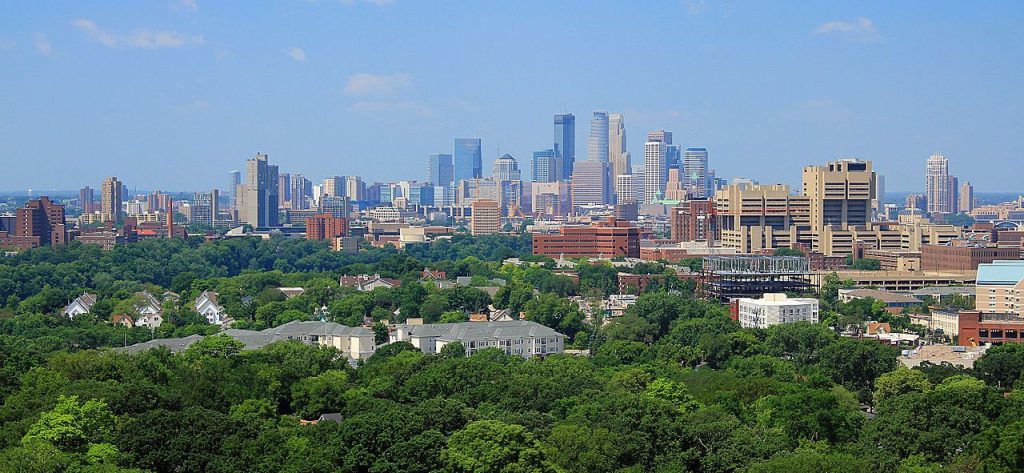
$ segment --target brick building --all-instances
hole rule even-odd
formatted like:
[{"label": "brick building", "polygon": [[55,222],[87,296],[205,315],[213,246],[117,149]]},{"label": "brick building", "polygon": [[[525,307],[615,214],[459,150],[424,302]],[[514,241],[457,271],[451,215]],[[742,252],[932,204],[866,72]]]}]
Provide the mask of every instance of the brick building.
[{"label": "brick building", "polygon": [[472,201],[471,206],[470,230],[472,235],[487,235],[500,233],[501,227],[501,207],[498,201],[486,199]]},{"label": "brick building", "polygon": [[718,237],[714,203],[708,199],[701,200],[691,200],[671,209],[669,214],[671,239],[675,241],[715,241]]},{"label": "brick building", "polygon": [[985,246],[967,246],[923,245],[921,253],[921,269],[925,271],[975,271],[980,264],[989,263],[998,260],[1013,260],[1020,259],[1020,248]]},{"label": "brick building", "polygon": [[640,254],[640,229],[627,222],[612,217],[590,226],[582,226],[562,227],[559,234],[545,234],[537,233],[533,234],[533,254],[556,258],[565,257],[569,258],[596,257],[612,258],[621,256],[639,258]]},{"label": "brick building", "polygon": [[28,201],[24,207],[17,209],[13,227],[14,232],[13,236],[9,232],[0,232],[0,247],[11,247],[26,249],[49,245],[62,245],[68,243],[68,235],[65,220],[65,209],[63,205],[54,203],[46,195],[38,199]]},{"label": "brick building", "polygon": [[967,346],[976,346],[990,343],[998,345],[1005,343],[1019,343],[1024,341],[1024,319],[1003,314],[988,314],[976,310],[972,311],[963,311],[959,312],[958,343]]},{"label": "brick building", "polygon": [[333,240],[340,237],[344,237],[348,235],[348,220],[345,218],[335,217],[330,214],[318,214],[306,219],[306,239],[314,241]]}]

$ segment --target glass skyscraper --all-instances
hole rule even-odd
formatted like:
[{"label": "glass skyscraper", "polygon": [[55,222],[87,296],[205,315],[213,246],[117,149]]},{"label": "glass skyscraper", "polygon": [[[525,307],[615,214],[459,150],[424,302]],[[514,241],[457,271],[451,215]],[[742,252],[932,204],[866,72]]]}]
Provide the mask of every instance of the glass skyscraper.
[{"label": "glass skyscraper", "polygon": [[590,127],[590,134],[588,138],[588,160],[607,162],[609,157],[608,149],[609,147],[609,119],[607,111],[594,111]]},{"label": "glass skyscraper", "polygon": [[465,180],[482,177],[482,164],[481,141],[479,138],[456,138],[454,141],[454,148],[453,177],[455,184],[461,180]]},{"label": "glass skyscraper", "polygon": [[571,176],[575,158],[575,118],[573,114],[558,114],[554,116],[554,150],[555,156],[560,161],[561,167],[561,172],[557,179],[567,179]]},{"label": "glass skyscraper", "polygon": [[454,172],[453,166],[452,155],[450,154],[435,153],[429,155],[428,162],[428,172],[427,181],[435,186],[448,186],[452,185]]},{"label": "glass skyscraper", "polygon": [[683,170],[686,184],[689,188],[692,197],[701,198],[708,197],[715,184],[709,183],[708,156],[707,148],[687,148],[684,153],[683,162]]},{"label": "glass skyscraper", "polygon": [[558,169],[558,160],[553,149],[533,151],[531,166],[531,176],[533,182],[554,182],[560,179],[560,169]]}]

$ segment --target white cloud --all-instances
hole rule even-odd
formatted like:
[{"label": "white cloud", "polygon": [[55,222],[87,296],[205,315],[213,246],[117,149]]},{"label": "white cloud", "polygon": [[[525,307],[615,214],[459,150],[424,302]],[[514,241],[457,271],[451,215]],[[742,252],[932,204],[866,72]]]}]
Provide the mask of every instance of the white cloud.
[{"label": "white cloud", "polygon": [[401,90],[411,85],[411,79],[409,75],[403,73],[388,75],[381,75],[366,73],[360,73],[349,77],[346,85],[344,89],[344,94],[359,96],[383,96],[392,95]]},{"label": "white cloud", "polygon": [[858,17],[851,21],[830,21],[817,26],[814,30],[814,34],[828,34],[839,35],[851,40],[866,41],[873,41],[878,39],[878,32],[874,24],[870,19],[863,17]]},{"label": "white cloud", "polygon": [[286,54],[296,61],[302,62],[306,62],[307,60],[306,54],[302,48],[296,47],[291,47],[287,49]]},{"label": "white cloud", "polygon": [[77,19],[72,23],[93,40],[113,49],[128,48],[146,49],[169,48],[174,48],[186,46],[201,45],[206,42],[201,35],[190,36],[174,31],[154,31],[143,29],[138,29],[126,34],[112,33],[99,28],[97,24],[87,19]]},{"label": "white cloud", "polygon": [[52,46],[46,35],[41,33],[35,33],[34,38],[35,47],[38,53],[45,56],[49,56],[52,55]]},{"label": "white cloud", "polygon": [[695,15],[700,15],[704,13],[709,7],[709,6],[706,0],[683,0],[683,4],[687,9],[690,14]]},{"label": "white cloud", "polygon": [[196,0],[179,0],[175,5],[175,9],[181,10],[198,11],[198,5]]}]

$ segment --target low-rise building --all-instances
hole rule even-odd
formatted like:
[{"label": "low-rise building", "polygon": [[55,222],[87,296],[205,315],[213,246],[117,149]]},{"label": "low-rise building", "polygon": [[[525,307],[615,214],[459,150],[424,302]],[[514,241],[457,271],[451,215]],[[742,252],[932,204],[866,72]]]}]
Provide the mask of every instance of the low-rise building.
[{"label": "low-rise building", "polygon": [[401,281],[396,279],[382,277],[378,274],[370,275],[364,274],[351,276],[346,275],[342,275],[339,282],[340,286],[351,287],[363,292],[369,292],[378,287],[391,288],[397,287],[401,285]]},{"label": "low-rise building", "polygon": [[611,217],[605,221],[589,226],[562,226],[559,234],[533,233],[533,254],[546,256],[557,259],[563,257],[573,258],[586,257],[597,257],[604,258],[625,257],[640,258],[640,229],[625,221],[621,221]]},{"label": "low-rise building", "polygon": [[734,301],[732,308],[734,319],[739,321],[740,325],[745,328],[766,328],[774,325],[804,321],[814,323],[819,322],[819,300],[812,298],[789,298],[785,293],[765,293],[761,299],[741,298]]},{"label": "low-rise building", "polygon": [[565,336],[545,326],[530,321],[516,320],[510,321],[450,323],[444,324],[398,324],[390,335],[390,342],[407,341],[425,353],[438,353],[446,344],[458,341],[463,344],[467,356],[484,349],[495,348],[501,349],[507,354],[525,357],[542,356],[563,352]]},{"label": "low-rise building", "polygon": [[90,313],[92,307],[97,300],[97,294],[86,293],[79,296],[68,304],[62,312],[66,316],[70,319],[74,319],[77,316]]}]

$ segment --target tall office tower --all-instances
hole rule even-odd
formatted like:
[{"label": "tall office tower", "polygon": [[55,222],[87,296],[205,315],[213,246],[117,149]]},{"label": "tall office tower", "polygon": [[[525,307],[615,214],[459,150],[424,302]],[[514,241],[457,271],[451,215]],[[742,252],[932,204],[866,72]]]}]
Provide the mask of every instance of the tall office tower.
[{"label": "tall office tower", "polygon": [[714,184],[709,182],[708,155],[706,148],[686,148],[683,158],[683,170],[685,177],[685,183],[689,190],[692,197],[699,198],[703,198],[708,197],[713,194]]},{"label": "tall office tower", "polygon": [[287,173],[279,173],[278,178],[278,187],[279,191],[278,196],[278,208],[294,208],[291,206],[292,200],[291,174]]},{"label": "tall office tower", "polygon": [[346,178],[343,176],[334,176],[325,178],[322,189],[322,196],[344,197],[346,193]]},{"label": "tall office tower", "polygon": [[664,141],[649,141],[645,143],[644,151],[644,198],[642,203],[649,203],[662,198],[667,178],[667,174],[665,158],[666,150],[666,145]]},{"label": "tall office tower", "polygon": [[366,197],[366,186],[359,176],[346,176],[346,183],[345,196],[351,201],[363,201]]},{"label": "tall office tower", "polygon": [[257,228],[274,227],[278,225],[278,201],[279,189],[278,166],[269,164],[268,156],[259,152],[255,157],[247,160],[246,173],[246,182],[240,186],[238,208],[240,221]]},{"label": "tall office tower", "polygon": [[667,170],[667,177],[664,195],[664,200],[684,201],[688,199],[689,192],[685,185],[679,169],[669,167]]},{"label": "tall office tower", "polygon": [[571,186],[572,205],[576,206],[592,204],[605,204],[610,203],[611,184],[609,180],[609,163],[602,161],[589,160],[576,163],[572,177]]},{"label": "tall office tower", "polygon": [[959,201],[959,211],[965,213],[971,212],[975,208],[974,199],[974,189],[972,184],[969,181],[964,183],[960,186]]},{"label": "tall office tower", "polygon": [[645,187],[646,185],[645,166],[635,166],[633,170],[633,190],[634,192],[632,201],[638,203],[643,203],[644,201],[646,191]]},{"label": "tall office tower", "polygon": [[[682,161],[683,150],[681,145],[675,144],[670,144],[666,146],[666,167],[669,169],[678,169],[682,174],[683,170]],[[686,175],[680,174],[684,177]]]},{"label": "tall office tower", "polygon": [[554,116],[554,147],[555,157],[559,160],[561,171],[556,179],[568,180],[572,174],[575,161],[575,118],[573,114],[558,114]]},{"label": "tall office tower", "polygon": [[500,181],[504,181],[521,180],[521,172],[518,167],[517,162],[510,154],[504,154],[504,155],[496,159],[492,166],[492,175]]},{"label": "tall office tower", "polygon": [[629,174],[631,169],[630,155],[626,149],[627,147],[623,116],[618,113],[611,113],[609,116],[609,138],[608,142],[609,152],[609,161],[611,165],[612,176],[616,176],[624,174]]},{"label": "tall office tower", "polygon": [[872,206],[876,213],[877,214],[883,213],[885,196],[885,177],[880,174],[876,174],[876,184],[875,193],[872,202]]},{"label": "tall office tower", "polygon": [[327,214],[337,218],[348,218],[349,214],[349,199],[344,196],[334,196],[324,195],[320,200],[318,207],[319,214]]},{"label": "tall office tower", "polygon": [[948,171],[948,159],[942,155],[936,154],[929,157],[926,162],[925,186],[926,190],[925,196],[928,213],[948,213],[952,212],[952,195],[950,192],[950,177]]},{"label": "tall office tower", "polygon": [[429,155],[428,159],[427,176],[427,182],[435,186],[449,186],[453,185],[454,173],[452,154],[434,153]]},{"label": "tall office tower", "polygon": [[117,225],[122,223],[121,213],[123,194],[123,183],[115,177],[106,177],[102,183],[101,188],[101,221],[110,222]]},{"label": "tall office tower", "polygon": [[954,176],[949,176],[947,183],[947,190],[950,202],[950,213],[955,214],[959,213],[959,191],[960,191],[958,178]]},{"label": "tall office tower", "polygon": [[496,201],[488,199],[483,199],[479,200],[474,200],[470,205],[471,210],[470,229],[472,235],[481,235],[496,234],[500,232],[501,205]]},{"label": "tall office tower", "polygon": [[193,199],[190,206],[192,215],[191,222],[206,225],[213,226],[216,221],[218,210],[218,202],[219,192],[215,189],[210,192],[198,192],[193,194]]},{"label": "tall office tower", "polygon": [[647,137],[647,141],[663,142],[667,147],[667,145],[673,145],[673,136],[672,132],[661,129],[648,132]]},{"label": "tall office tower", "polygon": [[533,152],[531,164],[531,177],[533,182],[554,182],[559,180],[561,171],[554,149],[547,149]]},{"label": "tall office tower", "polygon": [[616,176],[615,181],[615,190],[616,204],[637,203],[637,193],[635,187],[635,177],[630,174],[621,174]]},{"label": "tall office tower", "polygon": [[230,206],[232,210],[237,208],[238,191],[238,187],[242,184],[241,177],[241,172],[238,170],[233,170],[229,172],[230,176],[230,186],[228,190],[230,198]]},{"label": "tall office tower", "polygon": [[95,210],[94,199],[94,191],[91,187],[87,186],[80,189],[80,193],[79,198],[80,205],[84,214],[91,214]]},{"label": "tall office tower", "polygon": [[305,210],[310,208],[309,201],[312,197],[312,183],[301,174],[295,174],[291,176],[290,190],[291,196],[291,208],[297,210]]},{"label": "tall office tower", "polygon": [[590,133],[588,137],[588,160],[595,161],[607,162],[609,155],[609,119],[607,111],[594,111],[590,126]]},{"label": "tall office tower", "polygon": [[456,183],[461,180],[477,178],[482,177],[482,165],[481,142],[480,138],[456,138],[454,142],[453,165],[453,179]]},{"label": "tall office tower", "polygon": [[806,166],[803,170],[803,195],[809,199],[810,209],[810,229],[812,233],[820,233],[828,226],[832,226],[834,230],[846,230],[850,227],[870,225],[871,219],[871,202],[875,192],[876,178],[871,162],[854,159],[842,159],[819,166]]}]

